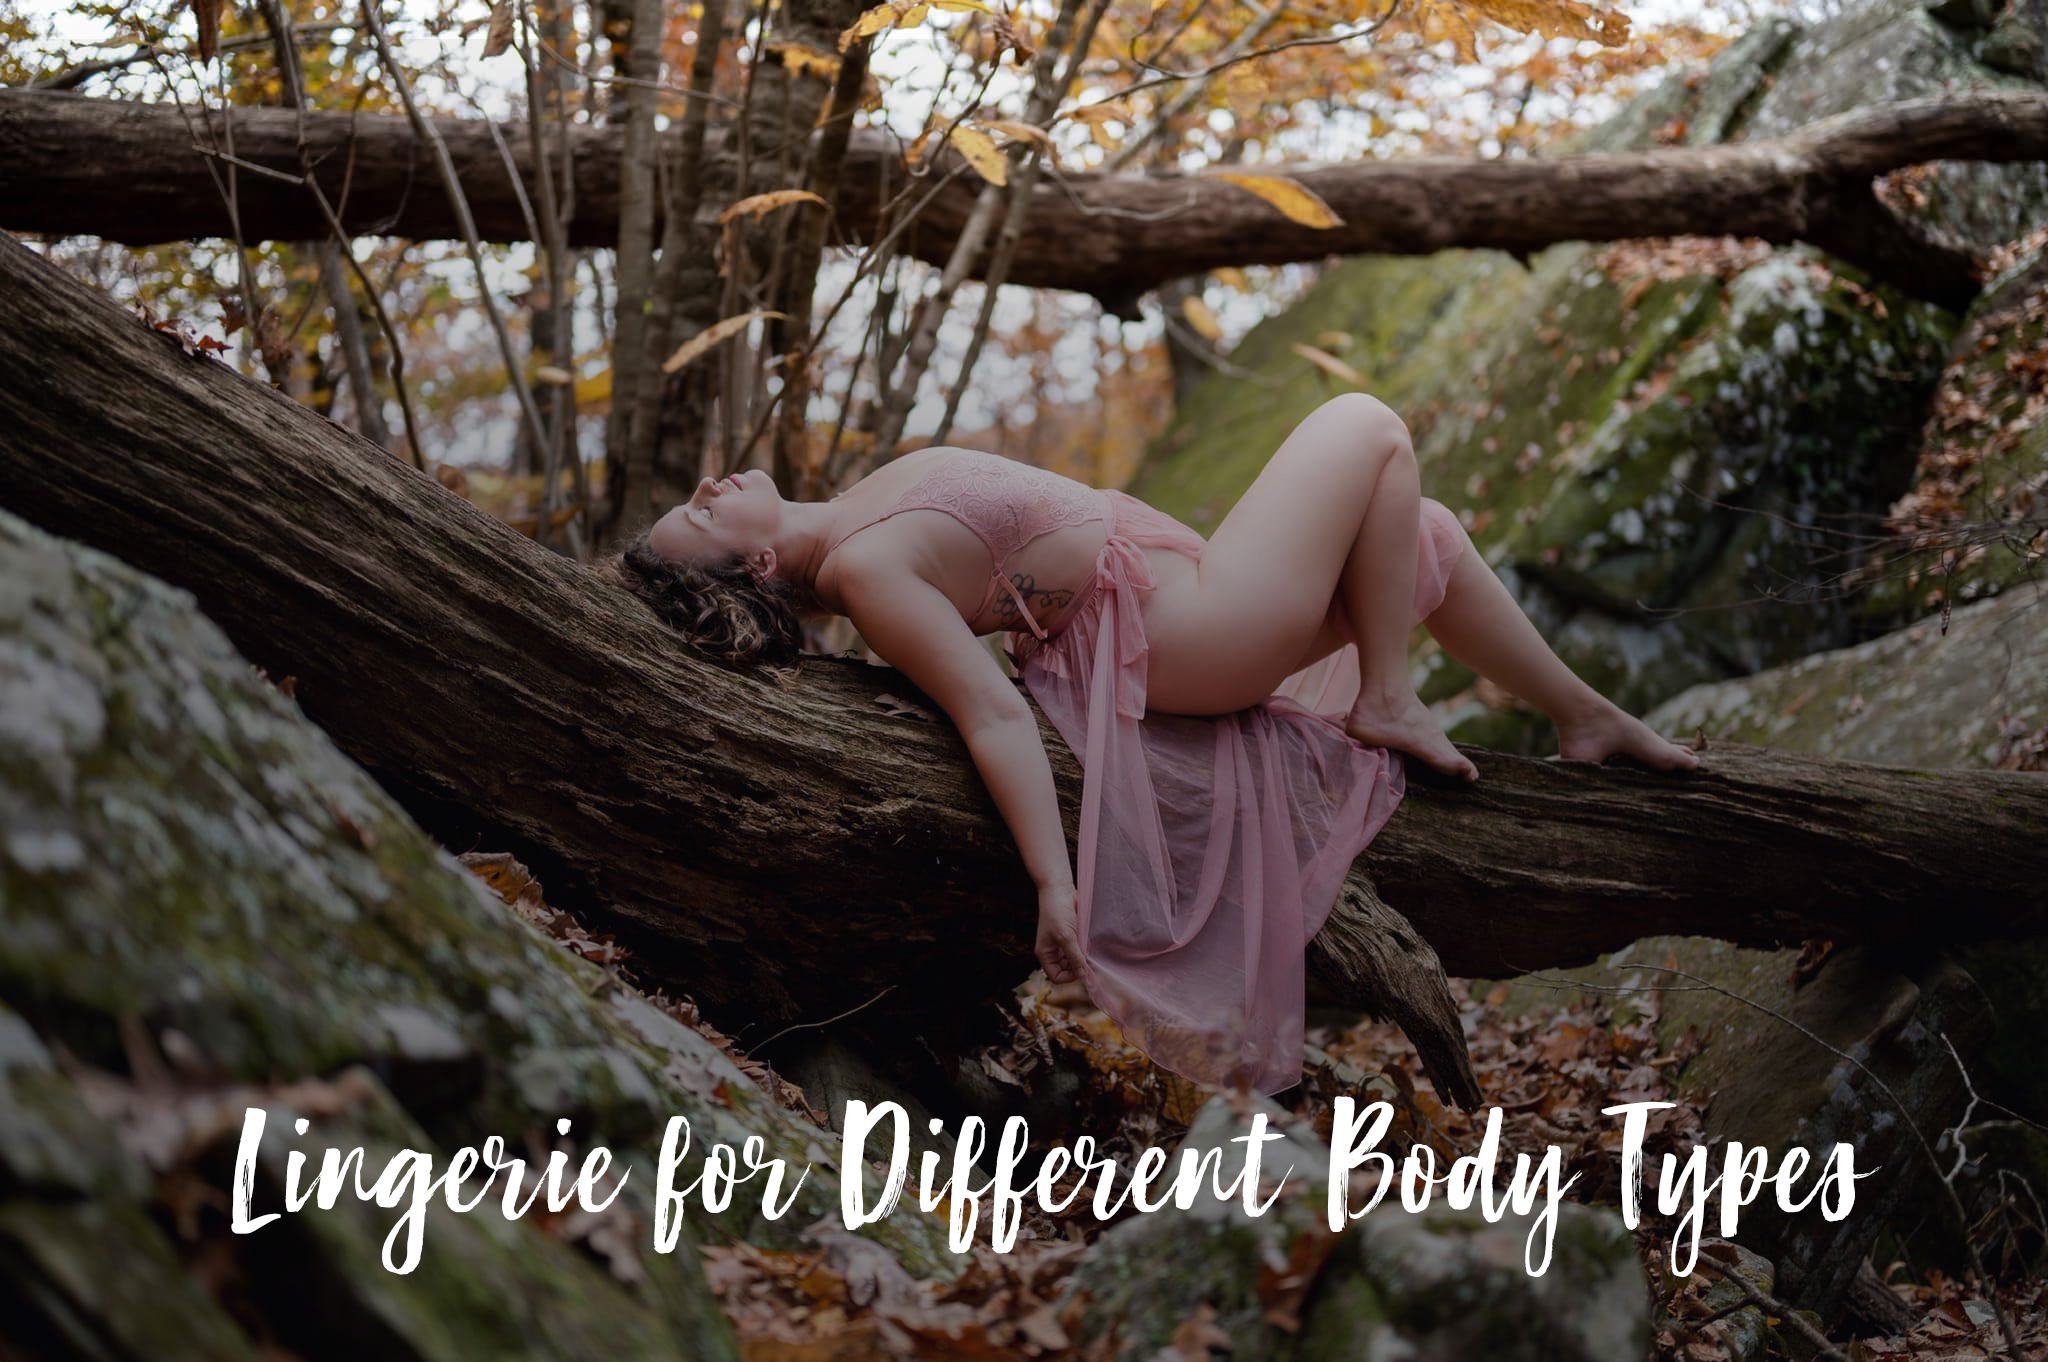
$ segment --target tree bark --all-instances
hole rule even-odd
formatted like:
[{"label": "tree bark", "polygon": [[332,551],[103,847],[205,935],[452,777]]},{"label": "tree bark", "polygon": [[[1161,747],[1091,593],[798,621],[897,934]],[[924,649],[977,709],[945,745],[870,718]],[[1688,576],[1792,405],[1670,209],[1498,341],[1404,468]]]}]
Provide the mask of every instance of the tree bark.
[{"label": "tree bark", "polygon": [[[1972,254],[1886,209],[1870,192],[1874,176],[1936,159],[2033,160],[2048,157],[2048,95],[1980,93],[1899,102],[1827,119],[1780,140],[1722,146],[1532,159],[1431,158],[1272,167],[1316,191],[1344,221],[1333,229],[1301,227],[1231,183],[1200,176],[1057,174],[1036,185],[1008,282],[1093,292],[1121,316],[1162,280],[1227,265],[1271,264],[1358,253],[1427,253],[1458,246],[1527,253],[1560,241],[1708,234],[1811,242],[1916,296],[1958,307],[1976,293]],[[18,231],[93,235],[134,244],[229,233],[224,209],[186,123],[177,109],[40,92],[0,91],[0,225]],[[431,167],[401,118],[321,113],[307,120],[322,183],[338,202],[347,181],[345,220],[352,231],[434,239],[455,233],[444,197],[430,191]],[[239,204],[244,238],[315,239],[326,226],[297,182],[296,119],[284,111],[246,107],[233,111],[236,156],[288,177],[243,176]],[[455,158],[485,239],[520,240],[527,230],[494,142],[480,122],[448,118],[437,125]],[[618,235],[620,135],[616,128],[577,129],[574,245],[613,245]],[[851,138],[835,213],[847,239],[870,241],[884,185],[904,183],[900,141],[889,133],[865,128]],[[935,197],[903,248],[930,263],[947,261],[982,185],[966,175]],[[501,128],[522,166],[531,153],[524,127]],[[730,134],[713,134],[706,157],[733,157]]]},{"label": "tree bark", "polygon": [[[549,884],[551,900],[588,906],[636,950],[643,973],[691,995],[726,1026],[822,1020],[873,1001],[870,1014],[916,1017],[929,1033],[998,999],[1031,968],[1035,899],[1016,852],[954,729],[902,711],[915,694],[894,671],[819,659],[792,688],[707,664],[601,577],[546,551],[355,435],[151,328],[12,239],[0,238],[0,485],[8,510],[187,588],[244,652],[276,678],[293,677],[302,707],[451,844],[521,852]],[[1691,777],[1471,752],[1485,778],[1449,788],[1418,775],[1313,949],[1308,971],[1330,1004],[1385,1008],[1369,989],[1402,969],[1367,959],[1370,950],[1436,954],[1453,974],[1492,976],[1581,963],[1645,934],[1698,934],[1769,947],[1819,936],[1858,941],[2025,935],[2048,928],[2048,779],[2022,773],[1907,770],[1717,746]],[[1360,914],[1373,892],[1414,924],[1416,951]],[[1045,728],[1070,829],[1081,785],[1076,763]]]}]

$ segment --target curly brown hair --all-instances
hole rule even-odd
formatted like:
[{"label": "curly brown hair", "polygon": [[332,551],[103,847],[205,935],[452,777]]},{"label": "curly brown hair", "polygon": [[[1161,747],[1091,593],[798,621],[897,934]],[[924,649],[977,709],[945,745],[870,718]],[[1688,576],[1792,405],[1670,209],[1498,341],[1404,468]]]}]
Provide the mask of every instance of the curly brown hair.
[{"label": "curly brown hair", "polygon": [[738,553],[717,561],[677,562],[664,557],[651,546],[649,533],[643,531],[613,563],[617,581],[650,606],[664,622],[719,661],[732,665],[764,665],[782,670],[794,669],[801,652],[800,595],[792,583],[758,576]]}]

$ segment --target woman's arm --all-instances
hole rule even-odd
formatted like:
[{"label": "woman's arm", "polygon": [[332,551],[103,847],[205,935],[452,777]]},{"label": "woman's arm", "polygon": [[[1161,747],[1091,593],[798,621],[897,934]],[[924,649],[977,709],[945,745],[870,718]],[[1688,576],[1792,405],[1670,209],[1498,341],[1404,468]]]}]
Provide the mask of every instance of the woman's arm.
[{"label": "woman's arm", "polygon": [[1075,977],[1080,956],[1074,930],[1074,883],[1050,765],[1029,706],[942,591],[910,570],[876,555],[842,552],[837,585],[848,614],[868,644],[940,705],[958,728],[1017,845],[1039,894],[1040,914],[1037,954],[1055,983]]}]

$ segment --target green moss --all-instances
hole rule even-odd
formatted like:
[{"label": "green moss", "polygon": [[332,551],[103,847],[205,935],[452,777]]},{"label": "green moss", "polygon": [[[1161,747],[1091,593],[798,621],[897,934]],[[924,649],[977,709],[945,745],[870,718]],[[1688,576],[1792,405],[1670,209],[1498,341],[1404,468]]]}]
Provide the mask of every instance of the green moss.
[{"label": "green moss", "polygon": [[233,1321],[188,1275],[151,1219],[133,1203],[13,1201],[0,1203],[0,1310],[5,1312],[10,1350],[21,1348],[21,1355],[91,1358],[114,1362],[254,1362],[256,1354]]}]

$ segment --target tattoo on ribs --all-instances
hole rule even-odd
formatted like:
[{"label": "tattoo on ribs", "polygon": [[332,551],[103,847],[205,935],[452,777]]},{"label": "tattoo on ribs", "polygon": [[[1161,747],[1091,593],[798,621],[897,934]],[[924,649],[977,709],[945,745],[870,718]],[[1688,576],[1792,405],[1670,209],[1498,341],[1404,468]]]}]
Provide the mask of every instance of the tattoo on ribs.
[{"label": "tattoo on ribs", "polygon": [[[1012,576],[1011,581],[1025,601],[1038,604],[1049,610],[1056,610],[1066,607],[1074,598],[1074,592],[1066,589],[1044,589],[1036,587],[1034,574],[1019,573]],[[994,604],[998,620],[1007,626],[1018,623],[1020,614],[1016,600],[1007,593],[999,593]]]}]

